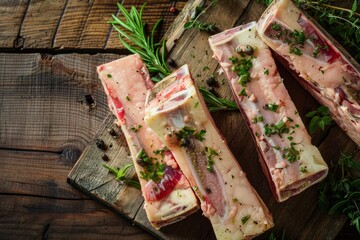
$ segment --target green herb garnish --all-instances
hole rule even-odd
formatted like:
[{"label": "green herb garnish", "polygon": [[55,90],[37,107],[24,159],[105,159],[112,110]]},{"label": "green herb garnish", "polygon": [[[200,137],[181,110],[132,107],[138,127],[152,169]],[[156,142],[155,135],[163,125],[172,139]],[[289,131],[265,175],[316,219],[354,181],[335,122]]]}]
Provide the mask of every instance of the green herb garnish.
[{"label": "green herb garnish", "polygon": [[254,123],[262,122],[263,120],[263,116],[255,116],[252,121]]},{"label": "green herb garnish", "polygon": [[235,102],[227,100],[227,99],[217,97],[212,93],[202,88],[199,88],[199,90],[204,98],[205,102],[206,101],[208,108],[210,112],[215,112],[221,110],[239,110],[237,105]]},{"label": "green herb garnish", "polygon": [[346,215],[350,221],[350,224],[355,226],[360,235],[360,181],[359,177],[360,169],[360,164],[358,161],[354,160],[352,156],[341,153],[339,160],[336,164],[331,166],[333,171],[329,173],[326,179],[321,183],[319,187],[318,204],[321,209],[327,211],[331,214],[337,213],[341,213]]},{"label": "green herb garnish", "polygon": [[250,219],[250,215],[247,215],[241,218],[242,224],[246,224],[249,219]]},{"label": "green herb garnish", "polygon": [[276,31],[281,31],[281,26],[279,24],[275,23],[272,24],[272,29],[274,29]]},{"label": "green herb garnish", "polygon": [[251,57],[248,59],[247,59],[244,57],[240,58],[240,59],[234,56],[232,57],[229,58],[229,59],[232,64],[231,70],[235,72],[239,78],[238,82],[242,87],[246,87],[247,83],[249,83],[251,79],[250,76],[249,70],[251,69],[252,65],[252,61],[253,57]]},{"label": "green herb garnish", "polygon": [[292,36],[295,40],[296,45],[297,44],[302,44],[300,45],[304,44],[304,43],[306,39],[306,35],[305,37],[304,31],[301,31],[295,30],[292,32]]},{"label": "green herb garnish", "polygon": [[109,78],[112,78],[112,75],[111,74],[107,74],[108,79]]},{"label": "green herb garnish", "polygon": [[278,109],[279,107],[280,106],[274,103],[272,104],[268,104],[264,105],[263,109],[264,108],[266,110],[273,111],[271,112],[276,112]]},{"label": "green herb garnish", "polygon": [[303,54],[301,50],[297,47],[293,46],[291,46],[289,50],[289,54],[290,53],[300,56]]},{"label": "green herb garnish", "polygon": [[329,115],[329,109],[325,106],[320,106],[316,111],[312,111],[308,113],[305,115],[307,118],[311,118],[309,125],[308,124],[310,134],[314,134],[317,130],[319,127],[323,132],[325,127],[325,126],[329,125],[332,123],[332,119]]},{"label": "green herb garnish", "polygon": [[127,94],[126,99],[128,101],[130,101],[130,98]]},{"label": "green herb garnish", "polygon": [[115,168],[105,164],[101,165],[110,171],[109,172],[113,173],[116,177],[116,180],[119,180],[126,184],[134,187],[140,190],[141,188],[140,184],[138,180],[134,180],[126,177],[126,173],[129,168],[133,166],[132,164],[128,164],[121,168]]},{"label": "green herb garnish", "polygon": [[130,130],[136,133],[137,132],[142,128],[142,125],[135,125],[131,127]]},{"label": "green herb garnish", "polygon": [[264,72],[265,75],[268,75],[269,73],[269,69],[265,69]]},{"label": "green herb garnish", "polygon": [[[311,0],[294,0],[295,4],[300,8],[306,11],[311,16],[334,37],[338,40],[355,59],[360,63],[360,23],[359,19],[360,15],[357,11],[359,5],[358,0],[349,1],[344,4],[340,1],[326,0],[319,0],[315,1]],[[273,0],[258,0],[269,6]],[[316,57],[318,53],[314,49],[313,56]],[[292,43],[289,39],[287,43]]]},{"label": "green herb garnish", "polygon": [[141,178],[147,181],[152,180],[155,182],[159,182],[164,174],[164,171],[166,166],[167,165],[163,163],[159,163],[158,161],[155,161],[154,163],[146,165],[145,170],[140,172]]},{"label": "green herb garnish", "polygon": [[265,135],[270,136],[274,134],[278,134],[281,135],[283,133],[289,133],[289,128],[288,128],[283,120],[281,120],[276,124],[267,124],[264,126],[265,134]]},{"label": "green herb garnish", "polygon": [[177,137],[177,138],[180,142],[180,146],[187,146],[191,143],[189,142],[191,138],[194,138],[200,141],[201,141],[205,140],[204,135],[206,134],[206,130],[201,130],[198,132],[197,130],[187,126],[185,126],[177,132],[175,133]]},{"label": "green herb garnish", "polygon": [[246,90],[244,87],[239,93],[238,95],[241,96],[248,96],[246,92]]},{"label": "green herb garnish", "polygon": [[291,163],[292,163],[300,159],[300,151],[296,149],[295,149],[294,145],[296,144],[292,143],[291,142],[290,147],[286,148],[284,148],[282,149],[283,153],[283,157],[284,157]]},{"label": "green herb garnish", "polygon": [[207,165],[206,167],[208,171],[212,173],[213,171],[213,167],[214,163],[213,156],[219,156],[219,155],[215,150],[211,148],[205,147],[205,151],[207,155]]}]

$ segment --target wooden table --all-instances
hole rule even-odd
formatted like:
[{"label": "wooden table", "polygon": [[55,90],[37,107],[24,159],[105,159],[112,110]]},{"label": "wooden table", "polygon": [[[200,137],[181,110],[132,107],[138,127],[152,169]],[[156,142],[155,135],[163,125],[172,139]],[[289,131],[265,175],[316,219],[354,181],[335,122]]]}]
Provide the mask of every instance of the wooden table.
[{"label": "wooden table", "polygon": [[[95,72],[95,66],[117,58],[128,53],[121,44],[114,29],[105,22],[111,19],[111,14],[119,14],[116,5],[117,0],[61,0],[57,1],[43,0],[26,0],[12,1],[0,0],[0,162],[2,171],[0,177],[0,239],[152,239],[150,235],[99,203],[69,185],[66,181],[67,175],[108,114],[105,95]],[[162,36],[177,15],[169,11],[171,3],[166,0],[148,0],[148,6],[144,17],[151,27],[159,18],[165,19],[158,36]],[[124,0],[122,4],[128,8],[133,5],[140,7],[144,1]],[[185,4],[185,0],[176,2],[176,10],[181,10]],[[340,233],[339,239],[345,239],[345,235],[351,239],[351,235]],[[88,102],[90,95],[95,101],[96,107]]]}]

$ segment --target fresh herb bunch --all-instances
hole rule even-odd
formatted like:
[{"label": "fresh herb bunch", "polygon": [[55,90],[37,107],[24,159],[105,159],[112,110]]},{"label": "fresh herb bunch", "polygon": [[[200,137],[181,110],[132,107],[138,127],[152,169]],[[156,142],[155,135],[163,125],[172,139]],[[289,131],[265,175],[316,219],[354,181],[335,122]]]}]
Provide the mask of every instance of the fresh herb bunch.
[{"label": "fresh herb bunch", "polygon": [[116,180],[119,180],[126,184],[134,187],[140,190],[141,188],[139,181],[131,179],[127,177],[126,178],[126,173],[129,168],[133,166],[132,164],[128,164],[121,168],[115,168],[105,164],[103,164],[103,166],[116,176]]},{"label": "fresh herb bunch", "polygon": [[[145,29],[145,23],[143,22],[142,15],[146,4],[142,5],[140,12],[133,6],[129,12],[119,3],[117,4],[121,14],[124,16],[126,21],[123,21],[114,15],[112,15],[114,20],[109,22],[119,33],[120,40],[127,49],[133,53],[138,53],[146,65],[150,73],[156,76],[151,79],[155,82],[159,81],[170,74],[171,72],[165,60],[166,50],[165,42],[163,39],[162,43],[155,43],[154,36],[157,28],[162,20],[157,21],[151,32],[150,36],[147,35]],[[235,103],[225,99],[217,97],[212,93],[204,89],[198,88],[203,95],[205,102],[206,102],[210,112],[222,110],[236,110],[238,109]],[[127,43],[123,38],[127,39],[136,46],[133,46]],[[209,6],[215,3],[213,0]],[[124,30],[120,29],[121,26]]]},{"label": "fresh herb bunch", "polygon": [[[125,18],[126,21],[123,21],[114,15],[112,15],[113,21],[108,22],[119,32],[119,38],[122,43],[127,49],[133,53],[139,54],[146,65],[150,73],[161,74],[165,76],[169,75],[171,72],[168,67],[165,61],[165,57],[166,51],[165,42],[163,39],[162,43],[155,43],[154,39],[156,31],[158,27],[162,20],[161,19],[157,21],[152,30],[150,36],[147,36],[145,29],[145,25],[142,19],[143,11],[146,5],[146,3],[141,6],[140,13],[133,5],[129,13],[120,3],[116,3],[121,13]],[[124,38],[128,39],[132,43],[136,46],[129,45],[124,39]],[[119,26],[125,29],[126,31],[119,28]]]},{"label": "fresh herb bunch", "polygon": [[307,118],[311,118],[311,120],[309,124],[309,128],[310,134],[314,134],[317,130],[319,127],[323,132],[325,127],[325,126],[329,125],[332,123],[332,119],[329,115],[329,109],[325,106],[320,106],[316,111],[312,111],[308,113],[305,115]]},{"label": "fresh herb bunch", "polygon": [[359,176],[360,170],[360,163],[354,160],[352,156],[341,153],[339,161],[333,168],[333,172],[329,174],[325,180],[319,185],[318,205],[323,210],[327,210],[330,214],[337,213],[343,213],[350,219],[351,225],[355,226],[360,235],[360,180]]},{"label": "fresh herb bunch", "polygon": [[[315,1],[311,0],[294,0],[295,4],[299,7],[305,11],[311,16],[323,27],[336,39],[340,42],[343,47],[353,56],[356,61],[360,62],[360,15],[357,11],[359,7],[359,3],[358,0],[348,1],[347,7],[341,7],[333,3],[336,1],[330,0],[319,0]],[[257,0],[263,3],[267,6],[269,6],[273,0]]]},{"label": "fresh herb bunch", "polygon": [[206,10],[216,3],[216,0],[214,0],[205,8],[204,9],[204,4],[197,6],[193,15],[188,22],[185,23],[184,28],[185,30],[193,28],[198,30],[207,32],[212,33],[216,32],[217,28],[215,23],[204,23],[198,20],[199,16],[206,12]]}]

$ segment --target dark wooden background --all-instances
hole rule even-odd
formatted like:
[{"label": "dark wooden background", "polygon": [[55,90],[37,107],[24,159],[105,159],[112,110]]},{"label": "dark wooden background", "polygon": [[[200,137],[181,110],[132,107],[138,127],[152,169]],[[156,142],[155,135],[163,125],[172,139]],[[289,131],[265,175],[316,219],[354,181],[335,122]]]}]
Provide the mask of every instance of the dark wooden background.
[{"label": "dark wooden background", "polygon": [[[45,0],[34,0],[22,1],[0,0],[0,190],[0,239],[152,239],[150,235],[104,206],[67,184],[66,177],[109,113],[102,88],[95,72],[95,66],[128,54],[119,41],[116,32],[105,22],[111,19],[111,14],[118,14],[115,0],[62,0],[57,1]],[[167,0],[149,0],[144,16],[150,27],[160,18],[165,19],[158,36],[160,39],[177,15],[169,12],[170,4]],[[354,239],[353,230],[346,227],[338,234],[338,239]],[[133,5],[139,7],[144,1],[125,0],[121,2],[128,8]],[[85,97],[91,93],[97,103],[95,109],[87,104]],[[342,134],[338,128],[334,128],[326,134],[335,137]],[[184,7],[186,0],[176,2],[176,8],[179,12]],[[313,227],[323,227],[325,232],[328,226],[317,226],[315,222]],[[319,144],[324,136],[319,136],[316,140]],[[225,136],[231,142],[232,135]],[[335,140],[339,144],[347,145],[341,141]],[[214,118],[221,116],[215,113]],[[327,154],[338,154],[331,151]]]}]

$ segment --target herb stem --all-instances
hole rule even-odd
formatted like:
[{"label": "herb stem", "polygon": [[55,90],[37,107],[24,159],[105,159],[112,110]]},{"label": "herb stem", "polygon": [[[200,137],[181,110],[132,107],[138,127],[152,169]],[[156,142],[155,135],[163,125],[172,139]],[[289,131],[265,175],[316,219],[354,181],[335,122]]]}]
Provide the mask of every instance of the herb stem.
[{"label": "herb stem", "polygon": [[[337,10],[347,12],[349,13],[360,17],[360,14],[356,12],[353,12],[352,10],[345,8],[331,5],[327,4],[316,4],[324,7],[326,7],[331,8]],[[310,2],[315,4],[317,3],[315,2]]]},{"label": "herb stem", "polygon": [[193,20],[195,21],[204,13],[213,5],[218,1],[214,0],[212,1],[211,2],[211,3],[198,14]]}]

